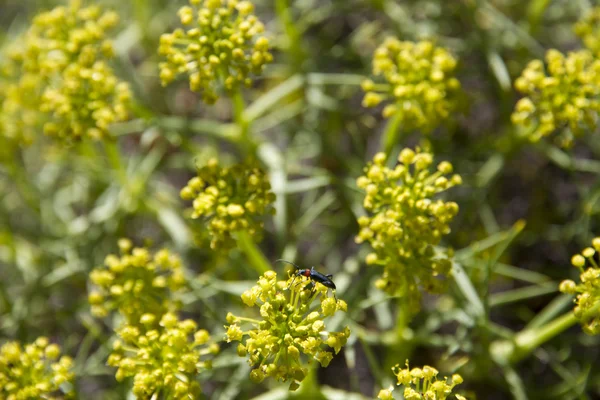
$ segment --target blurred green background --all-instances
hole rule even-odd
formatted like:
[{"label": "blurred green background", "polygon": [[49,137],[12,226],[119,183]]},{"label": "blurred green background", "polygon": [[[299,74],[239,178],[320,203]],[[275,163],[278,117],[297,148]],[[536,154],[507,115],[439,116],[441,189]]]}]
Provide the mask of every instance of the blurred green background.
[{"label": "blurred green background", "polygon": [[[600,189],[600,143],[590,134],[566,152],[549,141],[531,144],[517,134],[509,119],[517,96],[511,84],[528,62],[553,47],[565,51],[581,47],[571,26],[594,3],[589,1],[367,0],[256,0],[256,13],[266,26],[276,60],[243,96],[257,114],[251,130],[276,196],[276,215],[268,220],[261,248],[271,262],[281,257],[334,274],[338,296],[349,303],[347,318],[334,324],[350,324],[353,333],[347,346],[316,378],[328,398],[370,398],[393,381],[389,368],[409,358],[412,365],[430,364],[448,376],[456,370],[464,377],[463,393],[472,399],[599,399],[598,338],[584,335],[577,325],[552,340],[521,362],[505,369],[493,362],[488,348],[494,340],[510,337],[526,326],[540,325],[572,307],[572,299],[557,292],[559,281],[577,276],[568,260],[598,233]],[[221,160],[241,160],[231,137],[232,111],[226,98],[209,107],[181,81],[164,89],[159,82],[157,48],[160,35],[177,27],[177,11],[184,1],[103,1],[92,2],[117,11],[122,19],[113,40],[118,54],[115,64],[118,75],[132,85],[136,104],[134,119],[112,127],[123,158],[118,160],[100,144],[67,148],[44,139],[24,149],[2,144],[0,179],[0,339],[30,341],[45,334],[75,358],[79,399],[126,399],[128,384],[116,384],[113,370],[105,365],[113,335],[111,322],[92,319],[87,302],[88,273],[116,249],[116,239],[130,236],[136,243],[170,247],[183,256],[195,289],[185,297],[184,313],[220,339],[227,312],[242,310],[239,295],[258,278],[239,248],[222,255],[197,246],[178,193],[199,166],[217,154]],[[379,147],[385,124],[379,110],[361,108],[361,80],[369,75],[372,52],[388,34],[406,40],[432,38],[460,59],[458,77],[467,93],[455,122],[437,130],[429,139],[437,160],[450,160],[466,184],[444,195],[459,204],[460,210],[446,244],[454,247],[475,291],[469,296],[455,283],[446,296],[425,296],[422,309],[405,331],[395,331],[396,302],[372,287],[380,270],[363,265],[367,247],[355,245],[356,218],[362,214],[362,196],[354,182]],[[249,381],[246,361],[236,356],[235,349],[226,344],[202,383],[207,399],[286,398],[286,387],[269,381],[257,386]],[[62,3],[57,1],[4,0],[0,2],[0,43],[12,43],[36,13]],[[421,135],[403,135],[395,150],[420,143]]]}]

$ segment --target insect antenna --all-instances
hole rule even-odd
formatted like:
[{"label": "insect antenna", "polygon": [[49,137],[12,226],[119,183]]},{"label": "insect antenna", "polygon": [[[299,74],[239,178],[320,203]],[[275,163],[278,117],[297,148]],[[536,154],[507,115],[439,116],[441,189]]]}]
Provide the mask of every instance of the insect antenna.
[{"label": "insect antenna", "polygon": [[292,262],[286,260],[280,259],[274,261],[277,262],[281,262],[286,263],[292,265],[297,269],[302,269],[299,266]]}]

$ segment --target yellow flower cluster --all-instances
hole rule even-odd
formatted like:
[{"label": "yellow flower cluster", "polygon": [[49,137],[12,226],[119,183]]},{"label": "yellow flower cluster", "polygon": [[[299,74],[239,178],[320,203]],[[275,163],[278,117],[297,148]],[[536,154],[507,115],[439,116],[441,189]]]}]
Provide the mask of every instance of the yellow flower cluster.
[{"label": "yellow flower cluster", "polygon": [[[325,344],[337,354],[345,344],[351,332],[347,326],[340,332],[327,332],[324,319],[333,315],[338,311],[346,311],[347,307],[346,302],[327,296],[328,288],[318,283],[313,284],[306,276],[290,278],[286,281],[278,281],[276,272],[268,271],[258,280],[258,284],[242,294],[242,300],[248,307],[259,307],[261,320],[235,316],[230,313],[226,317],[230,325],[225,327],[227,342],[239,341],[237,352],[242,357],[249,356],[248,362],[253,368],[250,374],[251,381],[260,382],[268,376],[282,381],[291,380],[290,390],[296,390],[308,371],[302,355],[303,353],[310,363],[312,359],[316,360],[325,368],[333,358],[333,352],[323,347]],[[320,302],[320,311],[311,311],[311,305],[318,298]],[[254,327],[249,330],[242,330],[242,323],[249,323]]]},{"label": "yellow flower cluster", "polygon": [[67,7],[62,6],[36,16],[30,27],[20,39],[15,41],[6,56],[7,61],[0,68],[4,81],[4,98],[0,105],[0,134],[22,143],[31,143],[41,128],[48,135],[62,139],[76,140],[86,137],[97,139],[106,137],[109,124],[127,119],[131,96],[127,83],[119,82],[106,62],[115,55],[106,32],[117,24],[118,16],[113,12],[104,12],[97,6],[81,7],[80,1],[72,0]]},{"label": "yellow flower cluster", "polygon": [[457,61],[446,49],[436,46],[430,41],[413,42],[401,41],[396,38],[390,37],[385,40],[381,46],[377,48],[373,56],[372,67],[374,76],[383,76],[387,84],[377,84],[371,80],[364,81],[362,85],[363,89],[366,93],[363,100],[363,107],[374,107],[387,100],[391,102],[383,110],[383,117],[388,118],[394,116],[399,116],[401,126],[404,131],[420,130],[424,133],[428,133],[435,129],[442,121],[447,119],[452,111],[456,108],[461,85],[459,81],[454,77]]},{"label": "yellow flower cluster", "polygon": [[40,336],[36,341],[23,347],[17,342],[8,342],[0,347],[0,398],[7,400],[36,399],[57,399],[64,398],[60,394],[61,386],[65,383],[70,382],[75,378],[72,369],[72,359],[67,356],[60,356],[61,351],[58,345],[49,343],[48,339]]},{"label": "yellow flower cluster", "polygon": [[184,74],[189,75],[190,89],[202,93],[203,100],[210,104],[215,102],[218,97],[218,86],[223,85],[226,90],[231,91],[241,84],[251,85],[251,74],[261,74],[266,64],[271,62],[273,58],[269,51],[269,40],[261,35],[264,31],[264,26],[253,13],[255,8],[250,1],[227,0],[190,0],[190,6],[183,6],[178,13],[184,29],[176,29],[173,33],[161,35],[159,53],[167,58],[160,65],[160,75],[163,85],[167,85],[179,75]]},{"label": "yellow flower cluster", "polygon": [[434,246],[438,245],[442,237],[450,232],[450,223],[458,211],[458,205],[454,202],[432,199],[435,195],[463,182],[459,175],[448,176],[452,173],[453,167],[448,161],[439,163],[435,172],[430,171],[434,156],[417,148],[416,152],[407,148],[401,151],[398,158],[399,164],[393,168],[385,167],[386,155],[379,152],[365,169],[365,175],[357,178],[357,186],[365,191],[364,206],[373,216],[361,216],[358,221],[360,230],[356,238],[356,243],[369,242],[374,251],[366,256],[366,264],[384,266],[383,276],[376,282],[376,286],[392,295],[402,295],[408,297],[417,310],[420,298],[419,285],[429,292],[440,292],[445,286],[446,282],[443,278],[450,273],[451,264],[445,251],[439,250],[437,255]]},{"label": "yellow flower cluster", "polygon": [[229,167],[221,167],[216,159],[210,159],[206,166],[199,169],[196,177],[192,178],[180,193],[182,200],[193,200],[193,211],[191,215],[193,219],[203,218],[206,222],[211,239],[211,249],[230,248],[236,243],[232,235],[237,231],[246,231],[258,241],[262,235],[263,227],[262,217],[266,214],[275,212],[272,204],[275,199],[267,176],[263,170],[250,163],[242,163]]},{"label": "yellow flower cluster", "polygon": [[[422,368],[417,368],[409,369],[408,359],[406,362],[406,368],[402,369],[397,365],[391,369],[397,378],[397,385],[404,386],[403,400],[446,400],[452,393],[454,387],[462,383],[464,379],[458,374],[453,374],[449,381],[446,376],[441,380],[437,379],[438,371],[434,368],[426,365]],[[383,400],[393,400],[393,387],[389,389],[382,389],[378,395],[378,399]],[[456,400],[467,400],[464,396],[455,394]]]},{"label": "yellow flower cluster", "polygon": [[211,366],[210,361],[200,360],[202,356],[218,353],[219,347],[215,344],[209,344],[210,336],[206,330],[198,330],[195,322],[191,320],[180,320],[172,310],[180,307],[173,294],[187,285],[180,259],[164,249],[152,254],[145,248],[133,248],[130,240],[122,238],[119,242],[121,256],[109,255],[105,261],[105,268],[94,269],[90,279],[100,288],[88,294],[94,315],[103,316],[115,308],[124,318],[124,322],[116,331],[120,338],[113,343],[113,349],[107,364],[118,368],[116,375],[118,381],[133,376],[133,392],[139,399],[159,398],[186,399],[199,398],[201,391],[200,384],[195,380],[200,371]]},{"label": "yellow flower cluster", "polygon": [[583,42],[584,46],[596,55],[600,55],[600,7],[594,7],[587,12],[574,26],[574,30],[577,36],[579,36]]},{"label": "yellow flower cluster", "polygon": [[595,335],[600,334],[600,268],[598,261],[595,257],[600,251],[600,237],[595,237],[592,242],[592,247],[587,247],[579,254],[574,255],[571,260],[572,265],[579,270],[581,283],[577,284],[571,280],[563,280],[558,288],[561,292],[576,295],[574,312],[575,316],[581,324],[584,332],[591,335]]},{"label": "yellow flower cluster", "polygon": [[138,326],[156,322],[169,310],[178,308],[177,302],[172,298],[174,293],[184,288],[187,283],[183,271],[180,258],[163,249],[153,254],[146,248],[133,248],[130,239],[120,239],[119,244],[121,253],[120,257],[116,255],[108,255],[105,260],[105,266],[93,270],[90,275],[91,281],[98,287],[89,293],[88,298],[93,314],[100,317],[106,316],[110,310],[118,310],[129,324]]},{"label": "yellow flower cluster", "polygon": [[534,142],[559,130],[563,135],[562,146],[566,147],[570,145],[574,136],[579,136],[586,132],[592,131],[597,127],[598,113],[600,109],[600,62],[589,51],[585,50],[570,53],[566,56],[557,50],[549,50],[546,54],[546,68],[541,60],[535,60],[530,62],[515,83],[516,89],[525,95],[516,105],[512,117],[512,122],[516,125],[527,127],[530,140]]},{"label": "yellow flower cluster", "polygon": [[140,399],[156,398],[160,394],[161,398],[178,400],[201,398],[201,385],[196,381],[196,377],[201,370],[211,368],[211,362],[207,360],[200,360],[202,356],[218,353],[220,347],[216,344],[208,344],[210,337],[206,330],[198,330],[195,322],[189,319],[181,321],[174,313],[167,313],[162,316],[158,327],[145,331],[128,324],[117,331],[120,338],[113,345],[113,350],[108,360],[108,365],[118,368],[116,375],[116,380],[121,381],[129,377],[133,377],[133,394]]}]

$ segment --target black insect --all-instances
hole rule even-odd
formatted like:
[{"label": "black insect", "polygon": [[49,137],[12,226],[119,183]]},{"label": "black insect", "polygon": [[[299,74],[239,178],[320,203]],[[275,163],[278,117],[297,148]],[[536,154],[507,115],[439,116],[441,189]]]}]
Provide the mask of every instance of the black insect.
[{"label": "black insect", "polygon": [[335,283],[332,280],[333,275],[329,274],[325,275],[319,272],[314,270],[314,266],[309,269],[303,269],[298,266],[292,262],[285,260],[279,259],[275,262],[283,262],[292,265],[296,268],[295,275],[294,279],[299,276],[303,276],[308,278],[315,282],[318,282],[325,286],[334,290],[336,289]]}]

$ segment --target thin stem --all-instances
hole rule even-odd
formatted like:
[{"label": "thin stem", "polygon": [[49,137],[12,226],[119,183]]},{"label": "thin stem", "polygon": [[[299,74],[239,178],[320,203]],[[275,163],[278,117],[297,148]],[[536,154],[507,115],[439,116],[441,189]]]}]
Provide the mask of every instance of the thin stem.
[{"label": "thin stem", "polygon": [[261,275],[272,268],[268,260],[258,246],[257,246],[252,237],[247,231],[240,231],[236,233],[237,242],[238,246],[246,256],[252,267]]},{"label": "thin stem", "polygon": [[127,175],[122,162],[122,156],[116,140],[105,140],[104,143],[104,150],[106,154],[109,164],[114,171],[117,175],[120,182],[122,186],[126,186]]},{"label": "thin stem", "polygon": [[288,4],[288,0],[276,0],[275,6],[276,14],[280,22],[283,26],[283,29],[287,38],[288,44],[288,50],[294,69],[297,71],[301,70],[302,65],[305,58],[303,49],[301,45],[301,36],[293,20],[291,13],[292,7]]},{"label": "thin stem", "polygon": [[577,319],[572,311],[557,318],[545,325],[539,328],[530,330],[524,330],[518,334],[516,336],[514,340],[516,346],[516,350],[512,357],[513,362],[519,361],[541,345],[575,324]]},{"label": "thin stem", "polygon": [[250,139],[250,121],[247,119],[245,114],[246,106],[240,89],[238,88],[232,93],[232,101],[234,117],[234,120],[239,129],[239,140],[240,150],[246,155],[255,155],[257,145]]},{"label": "thin stem", "polygon": [[389,157],[392,151],[399,140],[401,115],[402,114],[398,113],[388,120],[385,130],[382,137],[382,146],[387,157]]},{"label": "thin stem", "polygon": [[[516,334],[512,341],[505,340],[492,343],[490,350],[493,358],[501,364],[515,364],[526,357],[543,344],[577,323],[579,319],[575,317],[573,311],[571,311],[539,327],[526,329]],[[581,319],[584,319],[595,314],[600,310],[600,302],[597,302],[592,308],[585,312]]]}]

